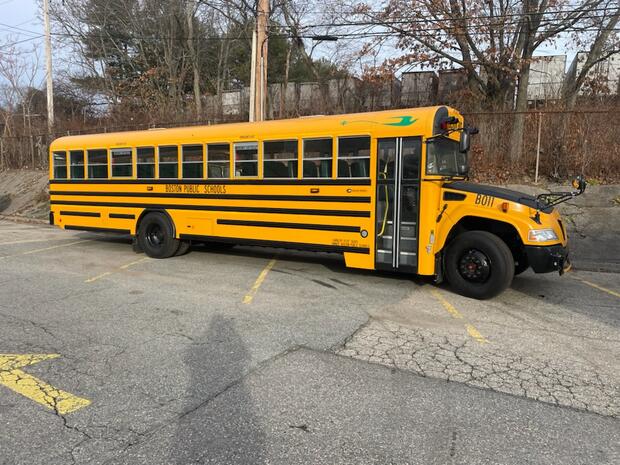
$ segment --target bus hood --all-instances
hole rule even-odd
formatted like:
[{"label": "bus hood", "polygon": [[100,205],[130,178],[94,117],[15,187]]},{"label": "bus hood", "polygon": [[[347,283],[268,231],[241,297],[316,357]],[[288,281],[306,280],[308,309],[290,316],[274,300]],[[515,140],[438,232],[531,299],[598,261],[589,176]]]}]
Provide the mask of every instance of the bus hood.
[{"label": "bus hood", "polygon": [[534,209],[540,209],[549,214],[554,208],[542,208],[537,201],[535,196],[504,188],[464,181],[455,181],[444,184],[444,188],[479,194],[486,195],[514,202],[522,204]]}]

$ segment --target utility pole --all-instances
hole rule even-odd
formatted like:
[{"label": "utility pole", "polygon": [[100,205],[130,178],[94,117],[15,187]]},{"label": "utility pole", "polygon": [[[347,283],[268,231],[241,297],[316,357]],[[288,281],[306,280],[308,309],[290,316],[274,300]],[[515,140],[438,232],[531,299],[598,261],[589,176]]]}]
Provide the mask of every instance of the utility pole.
[{"label": "utility pole", "polygon": [[43,7],[44,11],[43,14],[44,18],[45,38],[46,68],[47,105],[47,112],[48,132],[52,135],[54,123],[54,113],[53,90],[52,65],[52,57],[51,34],[49,16],[49,0],[43,0]]},{"label": "utility pole", "polygon": [[258,0],[258,7],[256,19],[256,28],[253,36],[252,59],[252,70],[250,96],[250,121],[264,121],[265,115],[267,88],[268,39],[269,6],[269,0]]}]

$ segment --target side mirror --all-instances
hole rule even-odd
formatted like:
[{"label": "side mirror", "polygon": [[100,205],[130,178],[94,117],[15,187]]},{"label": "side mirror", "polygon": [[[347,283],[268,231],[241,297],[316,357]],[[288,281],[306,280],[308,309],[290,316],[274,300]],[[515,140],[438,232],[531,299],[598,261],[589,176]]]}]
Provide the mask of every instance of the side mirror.
[{"label": "side mirror", "polygon": [[573,179],[572,184],[573,188],[577,190],[579,194],[583,193],[586,189],[587,183],[583,175],[578,175],[577,177]]},{"label": "side mirror", "polygon": [[469,132],[466,128],[461,132],[460,136],[460,140],[459,149],[461,153],[465,153],[469,150],[471,141],[471,137]]}]

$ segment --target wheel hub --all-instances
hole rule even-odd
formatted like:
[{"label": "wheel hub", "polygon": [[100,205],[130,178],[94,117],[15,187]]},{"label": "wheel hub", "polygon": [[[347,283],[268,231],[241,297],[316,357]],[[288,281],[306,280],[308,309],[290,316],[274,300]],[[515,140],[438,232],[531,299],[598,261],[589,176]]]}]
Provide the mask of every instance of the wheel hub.
[{"label": "wheel hub", "polygon": [[470,249],[462,255],[459,261],[458,269],[462,277],[469,281],[482,283],[486,281],[490,275],[491,268],[489,259],[484,253],[476,249]]},{"label": "wheel hub", "polygon": [[147,230],[146,234],[146,238],[150,246],[158,248],[161,247],[164,241],[164,234],[160,226],[156,224],[151,224]]}]

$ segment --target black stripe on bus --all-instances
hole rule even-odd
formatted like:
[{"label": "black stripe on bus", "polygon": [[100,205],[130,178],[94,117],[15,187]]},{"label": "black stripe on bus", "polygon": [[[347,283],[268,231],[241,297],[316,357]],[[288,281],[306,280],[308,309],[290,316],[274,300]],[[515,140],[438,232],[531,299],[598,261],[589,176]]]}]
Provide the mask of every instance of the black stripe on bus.
[{"label": "black stripe on bus", "polygon": [[193,205],[160,204],[140,203],[91,202],[78,201],[51,200],[50,204],[54,205],[75,206],[88,206],[111,207],[134,208],[147,208],[169,210],[221,211],[232,212],[264,213],[283,214],[311,215],[324,216],[359,217],[370,217],[370,211],[340,210],[325,210],[305,209],[283,208],[255,207],[227,206]]},{"label": "black stripe on bus", "polygon": [[135,215],[131,214],[115,213],[111,213],[107,216],[110,218],[121,219],[135,219]]},{"label": "black stripe on bus", "polygon": [[370,203],[372,199],[368,196],[357,196],[353,197],[345,196],[296,195],[275,195],[253,194],[197,194],[175,193],[155,193],[133,192],[104,192],[82,191],[50,191],[49,195],[68,196],[84,196],[107,197],[134,197],[157,198],[178,198],[201,199],[246,200],[281,201],[305,201],[328,202],[357,203]]},{"label": "black stripe on bus", "polygon": [[60,211],[60,214],[66,216],[70,216],[91,217],[101,217],[101,214],[96,212],[90,212],[70,211]]},{"label": "black stripe on bus", "polygon": [[86,179],[73,180],[63,179],[54,179],[49,181],[50,184],[184,184],[246,185],[285,185],[289,186],[302,185],[335,185],[370,186],[372,181],[368,178],[341,178],[337,179],[325,178],[302,179],[293,178],[289,179],[197,179],[193,180],[187,179],[127,179],[123,180],[119,179]]},{"label": "black stripe on bus", "polygon": [[130,234],[130,230],[124,229],[105,228],[101,227],[78,226],[70,225],[65,225],[64,229],[69,230],[74,230],[94,232],[102,232],[122,234]]},{"label": "black stripe on bus", "polygon": [[279,248],[284,248],[322,252],[342,253],[347,252],[366,254],[371,253],[368,247],[356,247],[328,245],[291,242],[263,240],[255,239],[238,238],[215,236],[209,236],[185,234],[180,234],[180,238],[186,240],[194,240],[203,241],[222,242],[243,245],[261,246]]},{"label": "black stripe on bus", "polygon": [[360,233],[361,228],[357,226],[325,225],[319,224],[291,223],[278,222],[256,221],[235,220],[225,219],[218,219],[217,224],[225,225],[244,226],[258,227],[275,228],[298,229],[315,230],[330,231],[349,232]]}]

